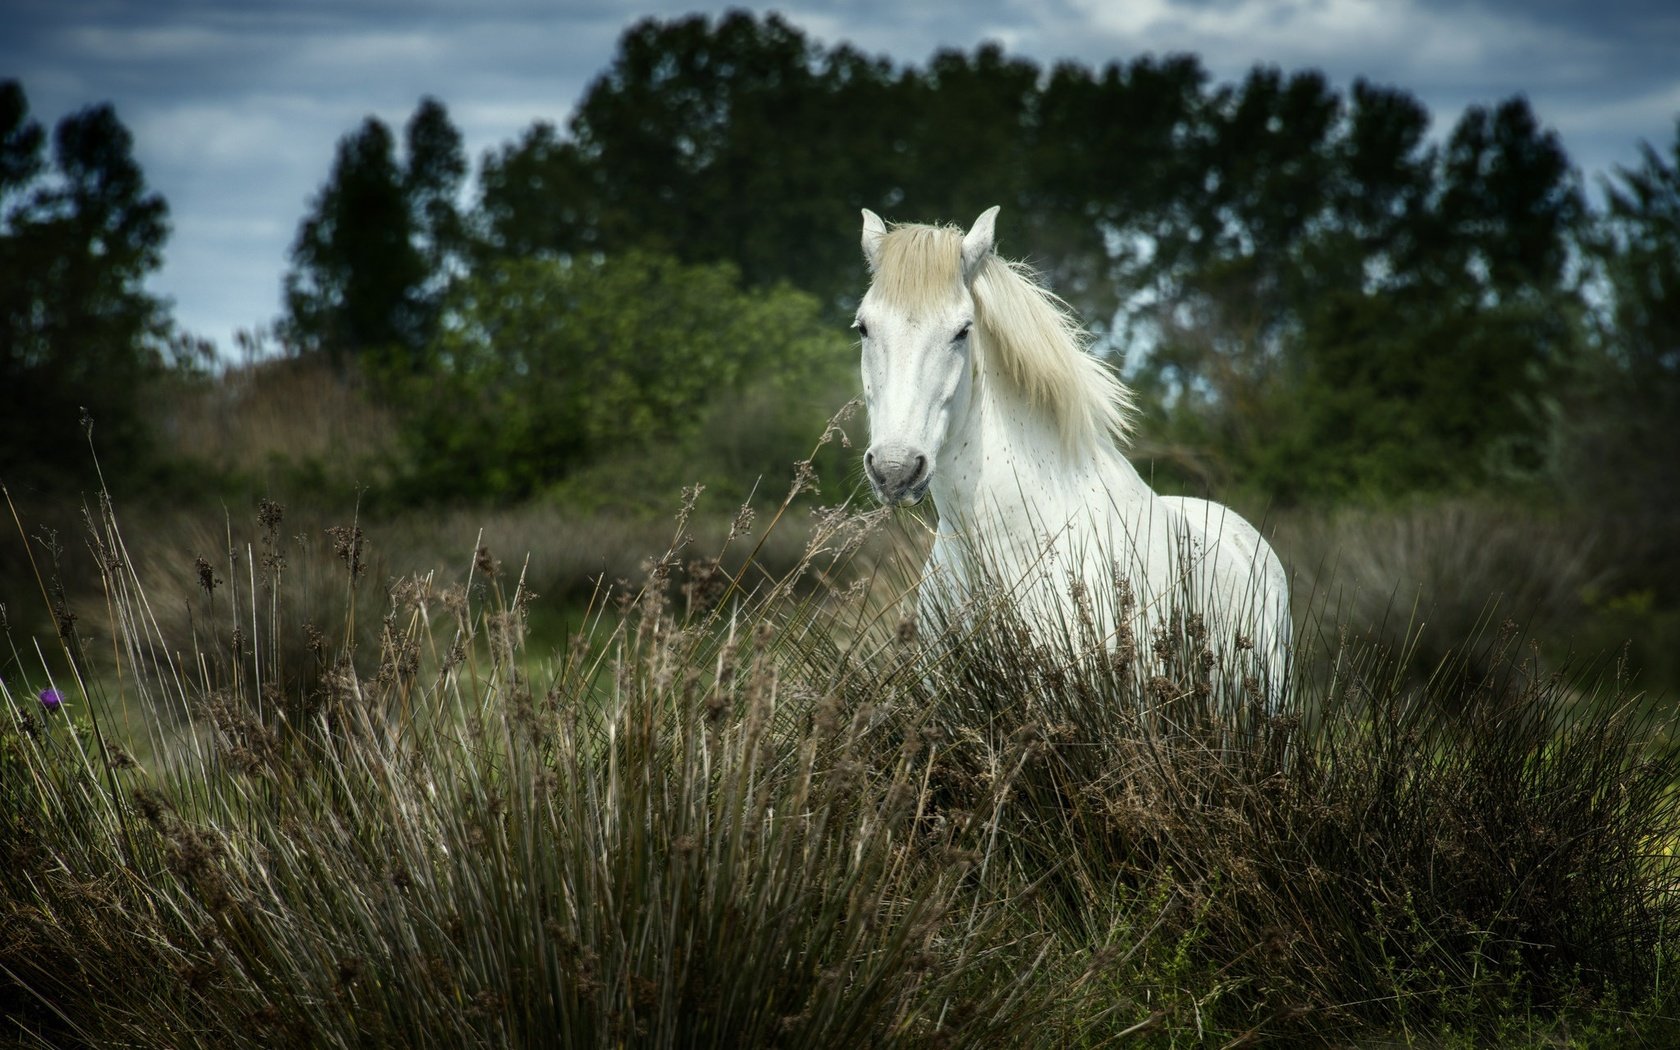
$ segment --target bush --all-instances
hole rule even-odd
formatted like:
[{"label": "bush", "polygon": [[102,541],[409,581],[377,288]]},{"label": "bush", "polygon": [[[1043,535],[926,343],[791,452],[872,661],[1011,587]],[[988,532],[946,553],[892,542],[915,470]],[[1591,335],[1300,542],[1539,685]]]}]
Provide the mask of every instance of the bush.
[{"label": "bush", "polygon": [[459,283],[446,312],[443,332],[432,351],[432,373],[401,383],[413,494],[425,498],[465,496],[510,499],[534,494],[596,463],[635,462],[668,446],[680,457],[693,447],[706,414],[737,411],[745,394],[799,406],[806,415],[796,442],[773,459],[778,472],[807,452],[835,404],[824,404],[847,361],[843,336],[821,320],[815,299],[787,288],[747,294],[728,266],[685,266],[658,256],[628,254],[597,262],[534,260],[500,263]]},{"label": "bush", "polygon": [[927,649],[890,636],[815,660],[827,677],[850,684],[854,703],[877,705],[906,741],[925,740],[937,753],[926,773],[931,818],[983,812],[1000,828],[989,891],[1018,911],[1022,927],[1048,933],[1047,968],[1087,982],[1085,963],[1101,959],[1107,1009],[1059,1014],[1063,1041],[1103,1043],[1134,1027],[1294,1036],[1412,1031],[1468,1031],[1475,1046],[1600,1017],[1627,1038],[1619,1010],[1654,1000],[1673,950],[1666,933],[1678,918],[1673,851],[1680,819],[1670,802],[1680,757],[1662,743],[1665,726],[1625,679],[1587,669],[1551,671],[1534,666],[1514,629],[1465,640],[1420,679],[1406,665],[1416,643],[1401,634],[1397,648],[1328,624],[1306,634],[1327,651],[1304,660],[1279,710],[1240,668],[1243,646],[1216,639],[1194,612],[1151,639],[1102,639],[1074,624],[1066,648],[1044,649],[1009,607],[964,610],[954,639],[941,629]]}]

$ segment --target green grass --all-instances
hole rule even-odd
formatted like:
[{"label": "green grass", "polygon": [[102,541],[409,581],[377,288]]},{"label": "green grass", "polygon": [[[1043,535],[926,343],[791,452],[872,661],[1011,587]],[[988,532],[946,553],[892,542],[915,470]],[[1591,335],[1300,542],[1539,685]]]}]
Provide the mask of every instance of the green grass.
[{"label": "green grass", "polygon": [[[859,557],[886,548],[881,512],[815,515],[794,557],[767,560],[802,510],[792,493],[782,509],[698,552],[687,509],[643,574],[539,632],[523,557],[476,558],[468,535],[459,576],[378,575],[379,534],[293,541],[265,507],[249,543],[228,543],[191,615],[162,614],[107,502],[95,506],[86,540],[101,573],[104,613],[84,615],[57,639],[16,638],[0,699],[0,1038],[33,1046],[814,1046],[1671,1045],[1677,1033],[1673,933],[1680,925],[1676,759],[1651,711],[1615,672],[1537,670],[1514,631],[1474,631],[1419,677],[1416,655],[1322,624],[1281,711],[1265,711],[1194,616],[1172,634],[1109,650],[1068,625],[1066,646],[1027,646],[1009,608],[986,609],[952,633],[900,623],[907,572]],[[48,713],[36,698],[50,671],[67,707]]]}]

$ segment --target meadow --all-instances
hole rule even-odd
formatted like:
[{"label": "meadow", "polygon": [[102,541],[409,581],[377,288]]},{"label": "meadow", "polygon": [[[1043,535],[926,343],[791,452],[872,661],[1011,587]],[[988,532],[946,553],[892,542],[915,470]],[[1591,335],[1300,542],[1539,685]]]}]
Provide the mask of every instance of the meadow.
[{"label": "meadow", "polygon": [[1665,1046],[1680,1038],[1673,970],[1679,811],[1667,708],[1647,687],[1638,646],[1620,646],[1603,548],[1615,538],[1568,515],[1463,499],[1265,518],[1295,576],[1301,653],[1280,710],[1224,668],[1193,609],[1175,634],[1106,645],[1068,624],[1066,646],[1035,647],[1004,604],[942,629],[906,612],[926,531],[811,473],[848,462],[843,422],[749,501],[690,489],[580,507],[556,497],[501,508],[407,509],[371,497],[394,439],[375,402],[325,373],[282,363],[239,369],[159,403],[189,499],[148,499],[90,466],[86,499],[48,506],[8,489],[7,646],[0,696],[0,1037],[22,1046],[1242,1046]]},{"label": "meadow", "polygon": [[[1284,708],[1269,712],[1192,616],[1181,632],[1107,647],[1068,624],[1066,647],[1033,647],[1005,605],[946,629],[905,612],[927,533],[863,503],[826,507],[810,469],[789,468],[785,500],[726,505],[692,488],[664,514],[543,503],[441,512],[358,512],[353,477],[378,469],[386,433],[371,402],[308,371],[254,368],[181,395],[169,418],[185,449],[216,451],[195,470],[228,486],[216,501],[127,507],[103,485],[84,501],[81,524],[49,534],[9,492],[11,574],[0,742],[0,996],[8,1042],[39,1047],[399,1047],[701,1045],[732,1047],[1224,1045],[1669,1045],[1680,1033],[1672,976],[1680,821],[1667,710],[1644,690],[1629,658],[1558,655],[1599,575],[1592,542],[1563,520],[1472,501],[1276,519],[1271,527],[1294,570],[1303,642]],[[237,489],[318,495],[283,503]]]}]

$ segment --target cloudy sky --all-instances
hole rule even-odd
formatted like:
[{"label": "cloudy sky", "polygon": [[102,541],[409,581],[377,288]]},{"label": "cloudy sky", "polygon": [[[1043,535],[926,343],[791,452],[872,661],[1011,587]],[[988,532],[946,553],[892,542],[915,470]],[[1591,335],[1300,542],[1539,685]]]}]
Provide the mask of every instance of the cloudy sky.
[{"label": "cloudy sky", "polygon": [[[171,205],[174,232],[152,289],[173,299],[179,324],[229,349],[233,331],[269,323],[277,316],[287,248],[312,194],[327,176],[336,140],[371,113],[400,128],[423,94],[445,102],[473,157],[516,136],[537,118],[563,124],[588,82],[609,63],[620,32],[642,17],[724,9],[678,3],[569,0],[5,0],[0,5],[0,76],[21,79],[36,118],[48,125],[81,107],[109,100],[132,132],[146,177]],[[908,0],[801,0],[787,5],[729,4],[780,12],[822,44],[847,41],[903,64],[919,64],[940,46],[967,49],[988,38],[1044,65],[1065,57],[1093,65],[1150,52],[1195,52],[1220,79],[1236,79],[1255,63],[1323,69],[1340,89],[1359,76],[1412,91],[1431,109],[1438,131],[1451,125],[1464,106],[1526,93],[1542,121],[1557,130],[1590,184],[1611,166],[1637,164],[1639,140],[1668,149],[1680,111],[1680,1],[1662,0],[974,0],[936,4]]]}]

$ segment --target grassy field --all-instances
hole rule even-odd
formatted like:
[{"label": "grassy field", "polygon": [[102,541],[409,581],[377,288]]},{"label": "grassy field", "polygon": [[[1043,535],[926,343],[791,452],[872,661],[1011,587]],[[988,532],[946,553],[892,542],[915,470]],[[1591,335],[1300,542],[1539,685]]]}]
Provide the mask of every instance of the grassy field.
[{"label": "grassy field", "polygon": [[[24,1046],[1242,1046],[1669,1046],[1680,1040],[1673,931],[1680,926],[1678,755],[1664,717],[1623,658],[1576,664],[1561,656],[1605,580],[1590,537],[1564,518],[1471,501],[1276,519],[1271,525],[1297,574],[1302,653],[1282,710],[1264,710],[1192,614],[1177,633],[1110,647],[1070,629],[1065,646],[1030,646],[1007,608],[986,609],[954,635],[906,616],[920,530],[870,509],[827,508],[808,490],[748,512],[695,497],[672,519],[569,513],[564,506],[359,514],[334,470],[379,456],[322,459],[324,499],[163,508],[92,497],[82,526],[59,531],[57,563],[24,506],[8,546],[29,569],[26,589],[11,583],[0,731],[0,1038]],[[225,442],[281,491],[299,464],[248,432]]]}]

